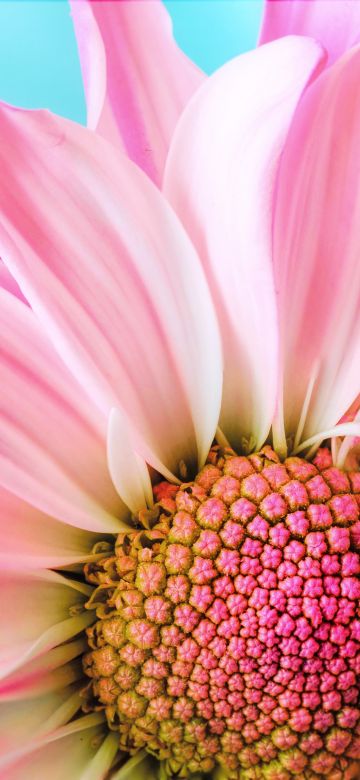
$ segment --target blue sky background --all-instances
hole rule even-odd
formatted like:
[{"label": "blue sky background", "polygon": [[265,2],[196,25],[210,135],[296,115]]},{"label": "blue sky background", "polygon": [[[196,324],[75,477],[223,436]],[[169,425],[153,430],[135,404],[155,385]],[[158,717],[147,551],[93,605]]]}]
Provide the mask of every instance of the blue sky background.
[{"label": "blue sky background", "polygon": [[[0,99],[24,107],[34,108],[45,107],[80,122],[85,122],[85,106],[77,53],[67,0],[0,0]],[[262,10],[262,0],[163,0],[173,19],[175,35],[182,49],[209,74],[228,59],[239,53],[253,48],[256,42]]]}]

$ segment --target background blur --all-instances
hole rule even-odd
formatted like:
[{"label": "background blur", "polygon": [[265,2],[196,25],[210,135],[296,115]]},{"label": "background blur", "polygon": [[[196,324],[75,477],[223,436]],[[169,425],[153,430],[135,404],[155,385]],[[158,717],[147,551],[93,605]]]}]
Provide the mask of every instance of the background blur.
[{"label": "background blur", "polygon": [[[85,105],[75,42],[67,0],[0,0],[0,99],[19,106],[29,108],[45,107],[85,124]],[[253,48],[256,44],[262,9],[262,0],[163,0],[173,19],[175,36],[182,49],[201,67],[209,73],[237,54]]]}]

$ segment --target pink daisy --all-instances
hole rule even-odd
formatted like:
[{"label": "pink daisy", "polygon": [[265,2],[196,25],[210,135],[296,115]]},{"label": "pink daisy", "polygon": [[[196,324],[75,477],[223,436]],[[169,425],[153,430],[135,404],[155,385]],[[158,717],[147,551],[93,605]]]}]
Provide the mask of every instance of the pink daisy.
[{"label": "pink daisy", "polygon": [[209,776],[222,780],[356,779],[360,760],[360,561],[358,440],[360,278],[358,228],[360,221],[360,8],[359,3],[267,2],[260,48],[231,61],[207,80],[174,45],[165,8],[158,2],[91,3],[75,0],[72,5],[88,102],[89,129],[48,113],[0,106],[0,253],[8,271],[1,267],[1,462],[2,524],[0,606],[0,779],[5,780],[113,780]]}]

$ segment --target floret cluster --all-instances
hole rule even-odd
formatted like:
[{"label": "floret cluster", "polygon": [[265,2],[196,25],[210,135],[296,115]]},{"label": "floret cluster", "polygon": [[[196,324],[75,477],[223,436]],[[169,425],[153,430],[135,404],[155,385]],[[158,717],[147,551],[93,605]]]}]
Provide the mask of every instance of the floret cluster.
[{"label": "floret cluster", "polygon": [[85,672],[91,679],[87,692],[87,708],[104,709],[110,728],[119,731],[119,749],[132,753],[144,748],[162,761],[168,776],[188,777],[197,772],[208,773],[220,764],[229,780],[289,780],[294,776],[303,780],[349,780],[360,776],[360,554],[360,474],[334,469],[328,449],[319,450],[313,462],[291,456],[283,464],[269,447],[247,458],[216,447],[210,453],[208,462],[193,482],[175,486],[163,482],[155,488],[155,509],[139,513],[138,527],[118,537],[114,551],[98,563],[87,565],[87,580],[97,586],[88,606],[96,609],[97,621],[88,631],[89,651],[84,658]]}]

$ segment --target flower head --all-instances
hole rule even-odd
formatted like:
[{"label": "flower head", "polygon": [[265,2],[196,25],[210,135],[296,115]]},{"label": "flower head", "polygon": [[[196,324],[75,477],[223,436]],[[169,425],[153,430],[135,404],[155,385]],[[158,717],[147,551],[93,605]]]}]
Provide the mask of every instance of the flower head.
[{"label": "flower head", "polygon": [[268,446],[259,453],[245,457],[215,447],[194,482],[181,485],[171,498],[166,497],[167,482],[157,485],[154,492],[159,499],[151,513],[151,530],[140,529],[120,534],[111,555],[85,567],[87,580],[97,586],[88,606],[96,605],[97,620],[88,631],[90,650],[84,657],[84,668],[92,683],[85,691],[89,708],[103,708],[110,728],[119,734],[119,749],[130,753],[144,748],[163,762],[164,774],[186,776],[221,766],[229,779],[247,777],[246,771],[255,766],[258,777],[279,778],[279,773],[300,772],[357,772],[360,746],[356,730],[360,720],[358,684],[360,656],[360,623],[358,619],[360,561],[358,541],[360,474],[346,474],[329,466],[329,451],[320,449],[313,463],[290,457],[283,464]]}]

